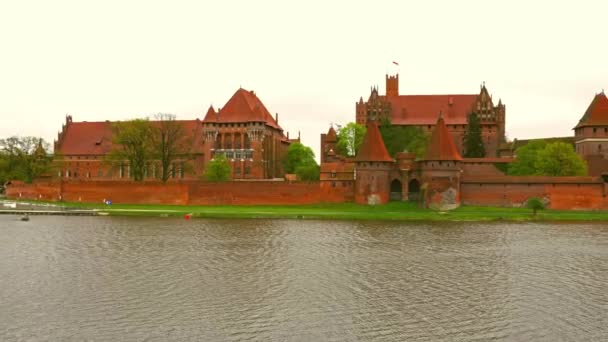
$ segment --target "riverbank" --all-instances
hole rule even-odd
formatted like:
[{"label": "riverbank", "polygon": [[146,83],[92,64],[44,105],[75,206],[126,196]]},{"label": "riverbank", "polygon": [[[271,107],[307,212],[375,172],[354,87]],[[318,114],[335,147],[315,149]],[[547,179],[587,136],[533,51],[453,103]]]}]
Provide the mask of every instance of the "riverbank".
[{"label": "riverbank", "polygon": [[60,203],[36,202],[29,201],[25,203],[53,205],[62,210],[93,210],[100,215],[126,216],[167,217],[181,217],[188,215],[192,218],[243,218],[256,219],[260,218],[283,219],[319,219],[342,220],[385,220],[408,221],[496,221],[500,220],[515,221],[608,221],[608,211],[573,211],[547,210],[539,211],[535,217],[531,210],[526,208],[511,208],[462,206],[454,211],[440,212],[423,208],[414,203],[405,202],[374,206],[359,205],[351,203],[335,204],[308,205],[260,206],[190,206],[114,204],[110,205],[91,203],[72,203],[68,202]]}]

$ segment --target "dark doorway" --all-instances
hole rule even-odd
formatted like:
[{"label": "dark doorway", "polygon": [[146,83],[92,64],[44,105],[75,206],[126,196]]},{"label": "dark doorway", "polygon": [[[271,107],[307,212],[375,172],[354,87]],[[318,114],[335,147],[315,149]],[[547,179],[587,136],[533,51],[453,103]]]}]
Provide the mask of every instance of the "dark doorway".
[{"label": "dark doorway", "polygon": [[408,184],[408,199],[411,201],[418,201],[420,198],[420,184],[418,180],[416,179],[412,179]]},{"label": "dark doorway", "polygon": [[390,187],[390,200],[393,201],[401,201],[403,197],[402,196],[402,183],[397,179],[395,179],[391,182]]}]

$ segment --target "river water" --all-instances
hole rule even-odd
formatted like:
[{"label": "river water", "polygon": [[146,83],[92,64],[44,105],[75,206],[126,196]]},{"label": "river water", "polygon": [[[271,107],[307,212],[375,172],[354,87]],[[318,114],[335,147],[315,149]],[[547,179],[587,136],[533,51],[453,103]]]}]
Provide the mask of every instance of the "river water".
[{"label": "river water", "polygon": [[168,218],[50,217],[33,216],[29,222],[19,222],[15,216],[0,215],[0,341],[225,341],[248,340],[273,341],[441,341],[496,340],[519,341],[608,341],[608,224],[490,223],[444,223],[440,224],[285,220],[188,220]]}]

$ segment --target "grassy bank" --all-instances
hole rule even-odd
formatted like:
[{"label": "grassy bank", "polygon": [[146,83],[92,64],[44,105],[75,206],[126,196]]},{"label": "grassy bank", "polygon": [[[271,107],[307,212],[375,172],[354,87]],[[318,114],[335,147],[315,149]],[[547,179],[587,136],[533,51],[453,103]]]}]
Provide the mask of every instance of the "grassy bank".
[{"label": "grassy bank", "polygon": [[254,206],[186,206],[114,204],[110,205],[86,203],[62,203],[66,208],[79,209],[96,209],[102,214],[124,216],[147,216],[151,217],[168,216],[183,216],[191,213],[193,218],[275,218],[298,219],[333,219],[356,220],[388,220],[421,221],[488,221],[497,220],[520,221],[542,220],[553,221],[608,221],[608,211],[569,211],[547,210],[540,211],[533,217],[531,210],[524,208],[508,208],[464,206],[450,212],[439,212],[422,208],[413,203],[404,202],[375,206],[358,205],[351,203],[314,205]]}]

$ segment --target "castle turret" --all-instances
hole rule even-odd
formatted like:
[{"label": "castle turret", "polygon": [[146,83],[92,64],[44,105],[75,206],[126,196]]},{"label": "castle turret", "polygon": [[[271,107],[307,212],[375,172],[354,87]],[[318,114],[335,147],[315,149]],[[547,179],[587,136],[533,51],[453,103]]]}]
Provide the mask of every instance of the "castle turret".
[{"label": "castle turret", "polygon": [[446,127],[443,117],[440,112],[439,118],[436,124],[424,158],[420,164],[422,172],[423,189],[425,189],[424,198],[425,206],[436,209],[443,210],[448,210],[457,208],[460,204],[460,173],[461,175],[460,162],[462,159],[455,146],[453,140]]},{"label": "castle turret", "polygon": [[386,78],[386,96],[389,97],[394,97],[399,96],[399,73],[394,76],[389,76],[387,73]]},{"label": "castle turret", "polygon": [[321,134],[321,163],[335,161],[336,157],[337,135],[335,130],[332,125],[329,130],[326,134]]},{"label": "castle turret", "polygon": [[367,131],[359,150],[355,158],[355,170],[356,174],[355,185],[355,202],[362,204],[368,204],[372,205],[385,203],[389,201],[390,190],[389,175],[390,171],[394,164],[394,160],[390,156],[386,148],[377,124],[374,120],[367,123]]},{"label": "castle turret", "polygon": [[589,175],[598,176],[608,171],[608,98],[603,91],[600,93],[596,94],[580,121],[574,129],[575,135],[576,152],[587,161]]}]

